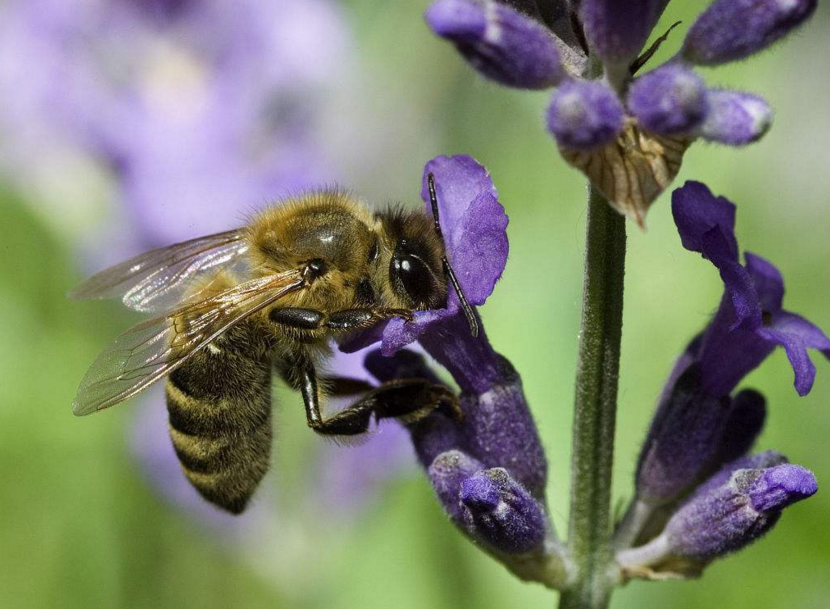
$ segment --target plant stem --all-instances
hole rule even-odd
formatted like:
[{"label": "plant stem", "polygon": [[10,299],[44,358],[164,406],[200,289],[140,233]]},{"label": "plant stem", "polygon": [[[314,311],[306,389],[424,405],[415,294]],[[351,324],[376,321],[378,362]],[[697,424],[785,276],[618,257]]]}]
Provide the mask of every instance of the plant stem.
[{"label": "plant stem", "polygon": [[582,318],[576,386],[571,474],[571,501],[569,546],[575,569],[573,583],[561,596],[559,609],[601,609],[607,607],[613,585],[611,531],[612,525],[611,502],[611,484],[622,322],[624,262],[626,238],[624,218],[612,209],[602,195],[594,187],[589,187]]}]

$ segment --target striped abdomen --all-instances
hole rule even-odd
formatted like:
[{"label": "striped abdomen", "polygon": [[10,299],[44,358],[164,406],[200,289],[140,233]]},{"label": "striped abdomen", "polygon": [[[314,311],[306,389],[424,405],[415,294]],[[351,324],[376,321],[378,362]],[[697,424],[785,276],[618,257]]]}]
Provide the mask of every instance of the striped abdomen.
[{"label": "striped abdomen", "polygon": [[243,322],[200,351],[168,377],[166,389],[171,439],[185,475],[203,497],[222,508],[236,514],[241,513],[269,467],[272,438],[271,415],[271,351],[257,334],[254,325]]}]

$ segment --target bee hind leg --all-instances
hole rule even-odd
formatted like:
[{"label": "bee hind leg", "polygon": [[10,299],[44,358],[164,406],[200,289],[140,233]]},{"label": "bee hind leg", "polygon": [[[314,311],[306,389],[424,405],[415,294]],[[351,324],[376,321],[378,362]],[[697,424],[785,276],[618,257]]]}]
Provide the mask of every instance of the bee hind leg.
[{"label": "bee hind leg", "polygon": [[447,387],[420,378],[396,379],[385,383],[369,391],[354,403],[337,413],[324,419],[320,410],[319,397],[320,393],[315,371],[312,366],[306,366],[300,371],[301,389],[306,407],[308,425],[318,433],[326,435],[357,435],[367,431],[373,414],[377,419],[386,418],[396,418],[405,424],[411,424],[423,418],[436,409],[444,408],[457,419],[463,418],[457,397]]}]

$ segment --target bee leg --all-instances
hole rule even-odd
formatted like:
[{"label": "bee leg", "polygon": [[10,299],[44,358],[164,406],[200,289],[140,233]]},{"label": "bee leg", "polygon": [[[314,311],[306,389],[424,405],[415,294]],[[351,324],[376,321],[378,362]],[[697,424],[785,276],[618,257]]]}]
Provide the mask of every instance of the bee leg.
[{"label": "bee leg", "polygon": [[332,376],[332,377],[322,377],[322,384],[325,389],[325,394],[334,397],[340,397],[351,396],[364,393],[375,389],[375,385],[363,380],[348,377]]},{"label": "bee leg", "polygon": [[319,433],[326,435],[356,435],[367,431],[373,414],[377,419],[386,418],[397,418],[405,424],[411,424],[425,417],[434,410],[444,407],[450,415],[459,420],[463,417],[457,397],[447,387],[419,378],[393,380],[371,390],[352,405],[324,420],[321,415],[319,407],[319,390],[313,368],[305,367],[300,373],[302,393],[305,401],[309,426]]},{"label": "bee leg", "polygon": [[412,320],[412,312],[405,309],[373,308],[360,308],[343,310],[334,312],[327,316],[323,312],[311,309],[297,308],[280,308],[270,311],[270,320],[275,323],[301,329],[316,329],[324,327],[335,330],[346,331],[366,327],[376,322],[396,317],[400,317],[408,320]]},{"label": "bee leg", "polygon": [[308,426],[319,433],[327,435],[356,435],[368,431],[371,415],[371,410],[366,411],[354,412],[342,417],[340,413],[328,419],[323,419],[320,407],[320,390],[314,365],[308,361],[297,366],[295,371],[299,386],[305,405]]}]

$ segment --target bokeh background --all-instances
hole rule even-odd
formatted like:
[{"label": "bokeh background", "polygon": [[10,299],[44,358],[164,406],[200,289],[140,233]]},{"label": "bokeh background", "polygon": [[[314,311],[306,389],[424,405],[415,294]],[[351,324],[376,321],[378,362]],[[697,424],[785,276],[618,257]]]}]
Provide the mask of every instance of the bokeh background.
[{"label": "bokeh background", "polygon": [[[164,405],[158,390],[90,418],[74,418],[69,409],[77,384],[97,352],[138,317],[111,303],[70,303],[64,295],[82,276],[150,247],[238,225],[250,211],[280,196],[322,184],[343,183],[371,201],[418,201],[422,166],[436,154],[469,153],[489,167],[510,217],[511,256],[503,279],[482,313],[490,338],[520,371],[550,459],[549,499],[556,527],[566,530],[572,394],[580,303],[585,188],[581,176],[565,167],[541,125],[548,94],[504,90],[478,79],[449,46],[430,35],[421,16],[427,3],[366,0],[0,0],[0,543],[0,607],[342,607],[451,608],[553,607],[556,594],[518,581],[459,535],[444,518],[413,458],[404,433],[389,423],[357,449],[329,445],[306,430],[300,397],[279,389],[273,467],[248,514],[234,520],[203,505],[183,482],[166,437]],[[777,262],[787,280],[786,306],[830,331],[830,174],[828,170],[830,131],[830,6],[824,3],[802,32],[753,60],[704,73],[710,83],[762,93],[777,109],[776,125],[762,142],[740,151],[698,143],[688,153],[679,179],[700,179],[738,204],[738,234],[742,247]],[[620,502],[629,495],[637,450],[671,360],[714,311],[723,287],[713,266],[681,248],[665,194],[651,210],[647,233],[630,228],[615,487]],[[613,607],[829,607],[830,603],[830,492],[821,492],[789,511],[763,542],[713,565],[699,582],[632,583],[615,595]],[[816,360],[819,376],[809,397],[797,397],[784,353],[778,351],[744,383],[767,394],[771,415],[758,447],[776,449],[815,471],[821,487],[830,483],[830,362]],[[705,2],[672,2],[657,32],[677,19],[689,24]],[[682,26],[659,53],[667,59],[682,39]],[[338,359],[335,366],[358,367],[359,362]]]}]

